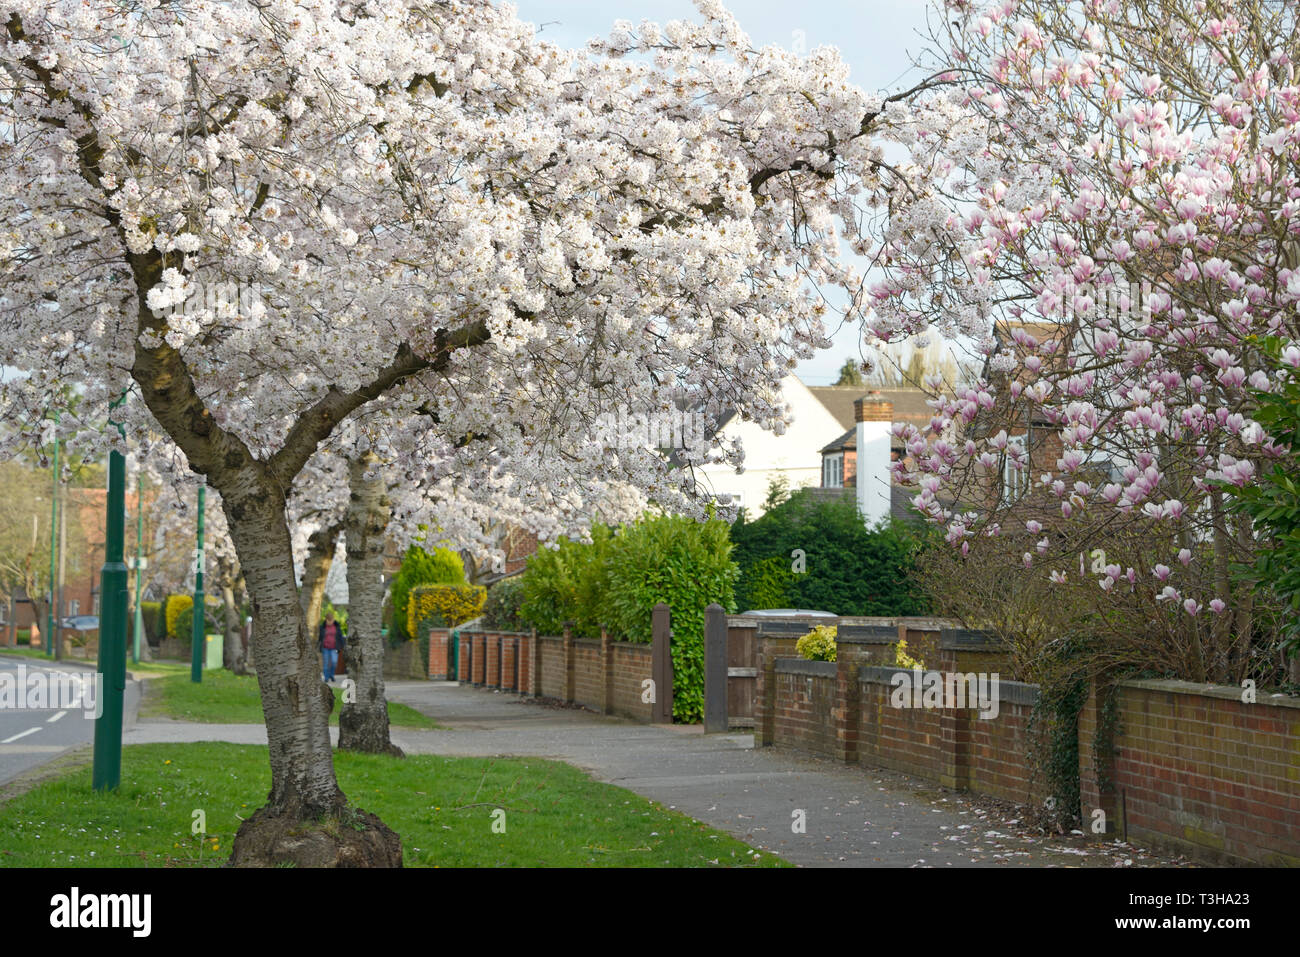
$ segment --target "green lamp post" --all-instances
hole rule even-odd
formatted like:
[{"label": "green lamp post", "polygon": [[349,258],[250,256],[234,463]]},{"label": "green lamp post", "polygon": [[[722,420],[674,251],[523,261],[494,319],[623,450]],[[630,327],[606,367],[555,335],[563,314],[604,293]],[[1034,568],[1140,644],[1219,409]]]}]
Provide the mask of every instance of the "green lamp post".
[{"label": "green lamp post", "polygon": [[205,640],[205,615],[203,581],[204,555],[205,486],[201,485],[198,491],[197,545],[195,552],[195,585],[193,615],[191,678],[192,683],[201,683],[204,660],[206,655]]},{"label": "green lamp post", "polygon": [[[52,469],[54,478],[51,511],[51,547],[49,581],[49,597],[45,643],[45,653],[51,656],[54,652],[54,624],[56,609],[55,577],[56,573],[59,485],[59,452],[60,442],[56,434]],[[58,418],[56,412],[56,423]]]},{"label": "green lamp post", "polygon": [[[123,716],[128,588],[128,576],[124,558],[125,516],[125,459],[121,452],[112,451],[109,458],[109,478],[107,502],[105,560],[101,574],[100,639],[97,670],[101,681],[102,709],[95,721],[92,784],[95,791],[113,790],[119,787],[121,774],[121,741]],[[120,405],[126,398],[125,393],[112,407]],[[124,437],[124,430],[120,424],[115,424]]]},{"label": "green lamp post", "polygon": [[142,571],[144,567],[142,550],[143,522],[143,490],[144,484],[143,469],[138,478],[137,503],[137,545],[135,561],[135,570],[136,574],[133,631],[133,641],[132,662],[138,664],[140,660],[141,643],[143,630],[143,618],[141,604]]}]

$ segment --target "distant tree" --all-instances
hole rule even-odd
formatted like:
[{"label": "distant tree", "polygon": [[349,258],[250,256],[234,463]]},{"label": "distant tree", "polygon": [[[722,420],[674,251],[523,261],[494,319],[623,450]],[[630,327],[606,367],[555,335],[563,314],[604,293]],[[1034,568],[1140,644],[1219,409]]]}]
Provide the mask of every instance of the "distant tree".
[{"label": "distant tree", "polygon": [[777,474],[769,481],[767,494],[764,503],[764,511],[770,511],[789,499],[791,492],[788,477],[783,474]]},{"label": "distant tree", "polygon": [[834,384],[836,386],[864,386],[864,381],[859,363],[848,357],[840,370],[838,378]]}]

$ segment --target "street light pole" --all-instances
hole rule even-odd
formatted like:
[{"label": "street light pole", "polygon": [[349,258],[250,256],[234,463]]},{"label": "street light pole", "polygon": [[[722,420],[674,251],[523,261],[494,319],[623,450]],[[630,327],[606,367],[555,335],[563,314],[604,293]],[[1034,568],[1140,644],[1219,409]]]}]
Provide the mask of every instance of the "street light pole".
[{"label": "street light pole", "polygon": [[49,597],[45,649],[46,655],[53,655],[54,643],[55,589],[56,559],[57,553],[59,462],[59,440],[56,434],[53,463],[53,474],[54,478],[52,495],[51,516],[51,549],[49,579]]},{"label": "street light pole", "polygon": [[[59,518],[59,548],[57,604],[60,609],[67,609],[64,599],[64,592],[66,576],[67,542],[67,516],[68,506],[66,486],[60,483],[61,504]],[[57,661],[63,658],[63,644],[61,638],[61,615],[56,615],[55,619],[54,648],[54,657]]]},{"label": "street light pole", "polygon": [[121,776],[121,743],[125,678],[125,647],[128,591],[126,566],[124,562],[125,502],[125,457],[114,450],[110,453],[105,558],[101,576],[101,608],[98,670],[102,681],[103,709],[95,723],[92,784],[95,791],[118,789]]},{"label": "street light pole", "polygon": [[137,544],[135,566],[136,577],[135,588],[133,641],[132,662],[138,664],[140,660],[141,640],[143,629],[143,619],[141,605],[142,553],[143,519],[143,469],[138,478],[137,503],[138,518],[137,523]]},{"label": "street light pole", "polygon": [[205,641],[205,625],[203,579],[204,555],[205,485],[201,485],[198,494],[197,545],[195,552],[195,586],[193,616],[191,679],[192,683],[201,683],[204,660],[206,654]]}]

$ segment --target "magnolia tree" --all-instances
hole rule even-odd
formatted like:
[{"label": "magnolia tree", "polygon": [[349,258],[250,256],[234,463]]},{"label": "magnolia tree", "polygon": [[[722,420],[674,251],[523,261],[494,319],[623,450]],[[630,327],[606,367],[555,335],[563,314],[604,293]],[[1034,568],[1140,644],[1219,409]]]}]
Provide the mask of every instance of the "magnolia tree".
[{"label": "magnolia tree", "polygon": [[[1295,4],[1192,0],[1010,0],[994,4],[950,3],[940,52],[981,128],[948,152],[942,204],[917,204],[895,216],[880,261],[887,271],[872,287],[874,332],[887,338],[931,321],[979,340],[987,364],[981,382],[935,401],[935,428],[959,425],[957,441],[929,441],[924,429],[900,428],[911,454],[897,472],[918,487],[917,505],[949,528],[949,541],[971,555],[1004,554],[1015,563],[1006,573],[1088,592],[1087,630],[1108,639],[1096,648],[1101,664],[1167,672],[1190,680],[1240,681],[1260,665],[1277,667],[1273,632],[1251,587],[1234,584],[1233,565],[1250,561],[1257,544],[1249,517],[1225,509],[1225,489],[1244,486],[1281,451],[1252,418],[1251,388],[1276,389],[1281,371],[1263,358],[1259,336],[1295,337],[1300,296],[1300,94]],[[1058,439],[1058,444],[1021,445],[1026,430]],[[1015,537],[1018,546],[989,545],[987,536]],[[1283,351],[1292,366],[1300,362],[1300,350]],[[993,475],[1002,490],[979,484]]]},{"label": "magnolia tree", "polygon": [[[726,409],[780,432],[788,423],[776,384],[801,359],[828,343],[818,290],[839,286],[861,307],[860,278],[841,257],[837,221],[856,252],[871,252],[869,232],[887,205],[897,216],[922,198],[960,112],[956,100],[872,96],[853,86],[834,51],[757,50],[716,2],[699,2],[702,23],[620,24],[609,41],[577,54],[543,43],[509,9],[474,0],[422,5],[403,2],[76,3],[0,0],[5,28],[0,254],[5,266],[0,362],[31,373],[0,386],[0,415],[36,423],[60,382],[81,382],[87,399],[59,428],[105,446],[119,440],[102,429],[113,400],[132,448],[160,428],[219,495],[253,606],[255,653],[273,776],[267,804],[240,827],[233,863],[400,864],[400,840],[376,818],[349,809],[333,775],[327,719],[333,698],[322,683],[296,587],[286,501],[297,475],[342,422],[400,386],[416,394],[430,430],[422,448],[408,431],[375,452],[405,471],[510,467],[524,504],[568,503],[551,520],[574,529],[591,483],[618,480],[675,509],[705,510],[691,467],[711,459],[740,462],[740,451],[702,429],[673,465],[644,447],[610,448],[591,437],[597,423],[620,406],[649,414],[689,407],[715,422]],[[354,826],[304,827],[304,823],[343,816]],[[907,162],[886,161],[886,142],[898,142]]]}]

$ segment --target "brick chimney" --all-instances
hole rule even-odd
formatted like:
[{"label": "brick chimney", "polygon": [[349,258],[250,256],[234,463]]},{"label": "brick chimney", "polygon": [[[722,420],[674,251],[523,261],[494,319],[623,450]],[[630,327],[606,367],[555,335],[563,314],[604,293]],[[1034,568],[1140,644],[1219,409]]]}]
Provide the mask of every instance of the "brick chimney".
[{"label": "brick chimney", "polygon": [[857,482],[856,491],[858,508],[867,526],[871,527],[889,517],[891,508],[891,479],[889,469],[891,458],[891,433],[893,418],[893,405],[877,391],[873,391],[854,401],[857,452],[856,457]]}]

